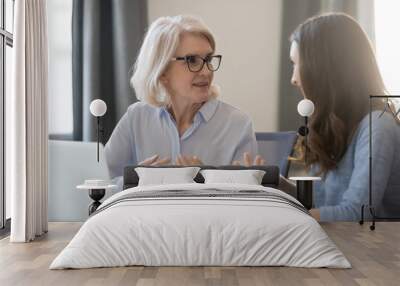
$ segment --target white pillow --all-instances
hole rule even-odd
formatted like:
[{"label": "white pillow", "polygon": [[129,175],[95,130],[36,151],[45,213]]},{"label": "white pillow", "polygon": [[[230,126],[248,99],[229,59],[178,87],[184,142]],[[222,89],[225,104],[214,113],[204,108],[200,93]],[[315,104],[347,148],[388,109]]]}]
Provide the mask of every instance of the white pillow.
[{"label": "white pillow", "polygon": [[204,178],[206,183],[231,183],[244,184],[257,185],[261,185],[263,177],[266,172],[262,170],[253,170],[249,169],[243,170],[219,170],[207,169],[200,172]]},{"label": "white pillow", "polygon": [[154,185],[174,184],[195,183],[193,179],[195,178],[200,169],[199,167],[193,167],[171,168],[154,168],[136,167],[135,170],[139,177],[139,186]]}]

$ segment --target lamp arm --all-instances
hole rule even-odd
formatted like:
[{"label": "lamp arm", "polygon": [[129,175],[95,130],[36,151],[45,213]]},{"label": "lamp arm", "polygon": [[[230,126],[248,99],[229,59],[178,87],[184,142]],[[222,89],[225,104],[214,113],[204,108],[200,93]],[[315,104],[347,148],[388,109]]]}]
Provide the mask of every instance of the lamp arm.
[{"label": "lamp arm", "polygon": [[305,146],[304,161],[306,165],[307,162],[307,152],[308,140],[307,140],[309,131],[308,128],[308,118],[309,117],[305,116],[305,125],[306,129],[305,140]]},{"label": "lamp arm", "polygon": [[99,140],[100,124],[100,118],[101,117],[97,116],[97,162],[99,162]]}]

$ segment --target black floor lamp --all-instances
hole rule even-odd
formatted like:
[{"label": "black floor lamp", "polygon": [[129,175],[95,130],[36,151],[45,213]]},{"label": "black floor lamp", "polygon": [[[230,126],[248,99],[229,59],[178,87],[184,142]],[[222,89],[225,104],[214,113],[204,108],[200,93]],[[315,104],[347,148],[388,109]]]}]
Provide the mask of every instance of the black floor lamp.
[{"label": "black floor lamp", "polygon": [[372,103],[374,99],[386,99],[386,103],[381,115],[385,112],[388,111],[392,112],[394,117],[398,116],[400,110],[394,113],[390,105],[389,98],[400,98],[400,95],[370,95],[369,98],[369,201],[367,205],[363,204],[361,207],[361,218],[359,222],[361,226],[364,222],[364,211],[366,207],[368,208],[372,218],[372,223],[370,226],[370,230],[375,230],[375,220],[399,220],[400,218],[387,218],[377,217],[375,213],[375,209],[372,202],[372,175],[373,177],[372,170],[372,133],[371,135],[372,127],[372,111],[373,113]]}]

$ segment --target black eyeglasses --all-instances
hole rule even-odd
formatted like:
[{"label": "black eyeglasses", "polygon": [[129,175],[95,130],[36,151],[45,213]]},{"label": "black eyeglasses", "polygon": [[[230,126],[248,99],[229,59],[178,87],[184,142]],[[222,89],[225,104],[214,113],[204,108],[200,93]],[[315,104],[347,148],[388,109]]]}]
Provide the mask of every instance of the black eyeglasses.
[{"label": "black eyeglasses", "polygon": [[217,71],[220,66],[222,57],[222,55],[209,55],[204,58],[198,55],[186,55],[188,56],[180,57],[175,57],[170,60],[179,61],[184,61],[187,63],[188,69],[192,72],[198,72],[203,69],[205,63],[210,72],[211,71]]}]

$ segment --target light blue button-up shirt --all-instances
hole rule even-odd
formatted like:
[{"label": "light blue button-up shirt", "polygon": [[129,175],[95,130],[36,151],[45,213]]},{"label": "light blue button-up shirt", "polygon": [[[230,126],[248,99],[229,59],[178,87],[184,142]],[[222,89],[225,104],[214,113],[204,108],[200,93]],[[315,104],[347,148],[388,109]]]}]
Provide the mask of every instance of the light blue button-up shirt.
[{"label": "light blue button-up shirt", "polygon": [[[175,121],[165,107],[158,108],[143,102],[137,102],[129,106],[127,111],[118,123],[105,147],[105,154],[111,178],[122,176],[124,167],[128,165],[134,165],[156,154],[163,158],[170,157],[173,165],[179,154],[185,155],[196,156],[206,165],[224,165],[231,164],[235,160],[241,160],[244,152],[249,152],[253,155],[257,154],[257,145],[251,119],[238,109],[216,99],[209,99],[195,115],[192,125],[180,137]],[[121,186],[121,178],[117,178],[117,183]]]}]

